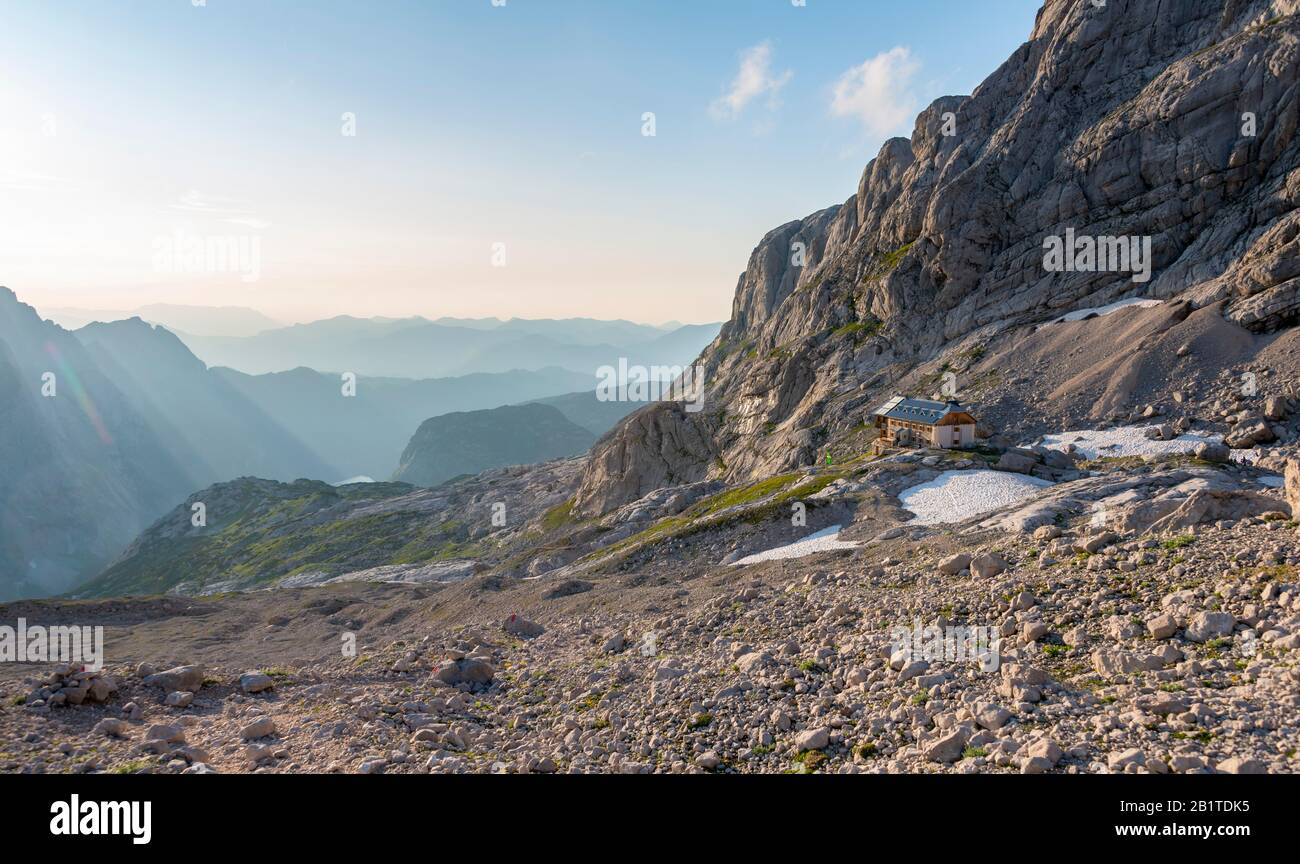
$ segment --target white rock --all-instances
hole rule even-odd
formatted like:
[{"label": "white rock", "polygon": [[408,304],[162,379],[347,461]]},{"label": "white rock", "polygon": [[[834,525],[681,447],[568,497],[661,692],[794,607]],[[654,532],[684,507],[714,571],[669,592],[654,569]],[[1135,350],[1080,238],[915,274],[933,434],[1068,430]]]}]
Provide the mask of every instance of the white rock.
[{"label": "white rock", "polygon": [[258,672],[247,672],[240,676],[239,684],[243,692],[251,694],[266,691],[274,688],[274,680],[268,675]]},{"label": "white rock", "polygon": [[822,750],[829,744],[829,730],[824,726],[797,733],[795,740],[796,749],[801,751],[810,750]]},{"label": "white rock", "polygon": [[1203,643],[1215,638],[1225,637],[1231,634],[1235,623],[1233,616],[1225,612],[1204,610],[1195,614],[1188,623],[1184,631],[1185,637],[1192,642]]},{"label": "white rock", "polygon": [[241,728],[241,736],[245,741],[270,736],[276,733],[276,726],[274,720],[268,716],[262,716]]}]

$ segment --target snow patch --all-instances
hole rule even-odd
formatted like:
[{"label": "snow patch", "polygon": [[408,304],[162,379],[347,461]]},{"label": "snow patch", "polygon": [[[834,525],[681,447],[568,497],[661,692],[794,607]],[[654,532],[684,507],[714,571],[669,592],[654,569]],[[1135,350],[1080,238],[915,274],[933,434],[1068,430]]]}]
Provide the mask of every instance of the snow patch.
[{"label": "snow patch", "polygon": [[1143,430],[1149,427],[1127,426],[1104,430],[1078,430],[1043,436],[1040,443],[1045,447],[1066,452],[1072,443],[1077,453],[1089,460],[1107,457],[1158,456],[1192,452],[1203,443],[1222,443],[1222,436],[1205,436],[1189,433],[1167,441],[1147,439]]},{"label": "snow patch", "polygon": [[1282,488],[1284,485],[1284,477],[1276,475],[1264,475],[1258,478],[1259,483],[1270,488]]},{"label": "snow patch", "polygon": [[1039,490],[1055,484],[1040,478],[1015,473],[989,470],[971,470],[967,471],[947,471],[930,481],[903,490],[899,495],[902,506],[917,517],[908,524],[921,525],[959,522],[1018,503],[1037,494]]},{"label": "snow patch", "polygon": [[1073,311],[1053,320],[1051,324],[1083,320],[1094,314],[1099,317],[1103,317],[1124,308],[1132,306],[1147,307],[1159,305],[1164,301],[1144,298],[1132,298],[1098,307],[1086,308]]},{"label": "snow patch", "polygon": [[843,525],[837,524],[817,532],[801,540],[751,555],[733,562],[729,566],[738,566],[766,561],[799,558],[822,552],[857,548],[859,543],[837,540]]}]

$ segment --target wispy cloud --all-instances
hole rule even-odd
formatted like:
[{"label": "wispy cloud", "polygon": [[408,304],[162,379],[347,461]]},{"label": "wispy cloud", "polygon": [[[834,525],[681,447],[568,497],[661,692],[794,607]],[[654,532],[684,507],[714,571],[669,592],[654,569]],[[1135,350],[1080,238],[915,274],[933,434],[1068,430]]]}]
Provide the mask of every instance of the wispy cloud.
[{"label": "wispy cloud", "polygon": [[918,109],[918,101],[912,89],[913,80],[921,65],[906,47],[898,46],[875,56],[843,73],[834,85],[830,110],[834,116],[856,118],[870,136],[881,137],[902,132],[910,132],[910,126]]},{"label": "wispy cloud", "polygon": [[772,46],[769,40],[742,51],[738,72],[725,93],[711,105],[711,112],[717,119],[734,119],[740,116],[751,102],[766,95],[769,108],[779,107],[779,92],[794,74],[790,69],[775,75],[772,70]]},{"label": "wispy cloud", "polygon": [[269,227],[271,223],[257,217],[248,203],[233,199],[209,195],[196,190],[191,190],[170,206],[171,209],[197,216],[204,216],[221,220],[227,223],[248,227],[259,230]]},{"label": "wispy cloud", "polygon": [[15,190],[38,191],[51,191],[57,189],[65,189],[70,187],[71,181],[65,178],[17,169],[0,168],[0,188]]}]

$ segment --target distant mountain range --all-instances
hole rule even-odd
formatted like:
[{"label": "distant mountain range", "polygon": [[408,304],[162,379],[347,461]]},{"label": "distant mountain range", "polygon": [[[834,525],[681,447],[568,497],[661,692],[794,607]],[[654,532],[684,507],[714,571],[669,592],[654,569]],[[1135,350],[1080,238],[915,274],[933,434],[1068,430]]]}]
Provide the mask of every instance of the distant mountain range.
[{"label": "distant mountain range", "polygon": [[253,309],[233,306],[198,306],[171,304],[151,304],[130,310],[102,310],[67,307],[44,307],[39,310],[42,317],[53,321],[66,329],[75,330],[92,323],[105,323],[137,317],[152,324],[160,324],[175,332],[182,332],[200,337],[231,338],[251,336],[263,331],[284,327],[283,322],[277,321]]},{"label": "distant mountain range", "polygon": [[250,308],[155,304],[128,311],[52,308],[41,313],[67,329],[136,317],[168,328],[204,363],[255,375],[307,367],[322,371],[397,378],[438,378],[488,372],[536,371],[553,366],[591,376],[603,365],[616,365],[621,356],[636,364],[692,361],[715,338],[722,324],[681,325],[675,321],[659,327],[622,320],[573,319],[423,318],[360,318],[345,316],[286,326]]},{"label": "distant mountain range", "polygon": [[717,335],[720,325],[687,325],[668,331],[627,322],[557,321],[509,321],[494,327],[434,322],[423,319],[360,319],[345,316],[233,338],[177,333],[196,355],[210,365],[225,366],[249,374],[280,372],[302,367],[331,372],[385,377],[430,378],[558,367],[592,377],[600,366],[615,365],[622,356],[634,364],[689,363]]},{"label": "distant mountain range", "polygon": [[[442,321],[340,318],[285,328],[249,309],[149,306],[149,314],[218,335],[184,335],[137,317],[86,324],[73,332],[45,319],[6,288],[0,291],[0,599],[64,592],[97,573],[143,529],[196,490],[247,476],[286,482],[304,478],[333,484],[361,476],[380,479],[403,473],[425,484],[486,468],[579,453],[638,405],[597,401],[595,365],[617,362],[618,351],[604,339],[628,340],[647,364],[688,364],[707,328],[683,327],[669,332],[624,321]],[[243,346],[234,350],[311,357],[329,372],[301,366],[263,375],[207,365],[185,340]],[[376,376],[366,369],[418,367],[432,368],[485,367],[490,370],[449,377]],[[428,420],[461,411],[458,420],[428,425]],[[355,390],[345,390],[344,372],[355,372]],[[268,322],[273,330],[247,335]],[[549,356],[566,362],[539,366]],[[419,458],[401,459],[408,449]]]}]

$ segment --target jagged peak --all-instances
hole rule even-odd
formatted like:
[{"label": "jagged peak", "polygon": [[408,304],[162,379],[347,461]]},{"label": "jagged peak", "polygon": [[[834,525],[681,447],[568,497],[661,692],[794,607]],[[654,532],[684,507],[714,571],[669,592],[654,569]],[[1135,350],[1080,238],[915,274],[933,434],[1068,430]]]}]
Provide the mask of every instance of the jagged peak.
[{"label": "jagged peak", "polygon": [[[739,419],[739,430],[700,430],[701,417],[670,417],[661,440],[704,439],[698,454],[719,453],[729,478],[741,478],[798,464],[815,454],[811,431],[845,419],[827,415],[826,405],[857,381],[874,381],[887,370],[925,363],[979,333],[1012,330],[1059,316],[1061,309],[1097,306],[1144,290],[1130,276],[1103,268],[1049,269],[1042,253],[1043,238],[1073,231],[1152,240],[1147,290],[1162,298],[1186,296],[1212,282],[1196,305],[1228,299],[1227,316],[1259,330],[1300,318],[1300,295],[1286,287],[1282,222],[1293,218],[1296,186],[1282,181],[1300,169],[1300,153],[1286,107],[1297,81],[1298,0],[1191,0],[1169,5],[1112,0],[1102,8],[1072,0],[1047,0],[1027,40],[968,96],[940,96],[919,113],[910,138],[889,138],[866,166],[851,204],[786,223],[763,236],[737,286],[732,317],[707,355],[717,371],[709,390],[720,397],[719,413]],[[700,458],[676,460],[663,472],[632,417],[595,449],[578,503],[594,512],[622,502],[609,488],[643,492],[656,485],[630,475],[703,477],[716,470]],[[1227,63],[1202,54],[1225,20],[1237,29],[1252,21],[1258,39]],[[1260,112],[1259,136],[1245,139],[1238,131],[1243,111]],[[1195,75],[1182,74],[1181,60],[1200,56]],[[804,244],[804,267],[791,262],[794,242]],[[804,437],[758,433],[762,430],[802,430]],[[955,114],[955,129],[941,129],[947,111]]]}]

